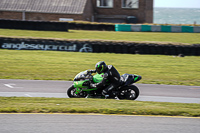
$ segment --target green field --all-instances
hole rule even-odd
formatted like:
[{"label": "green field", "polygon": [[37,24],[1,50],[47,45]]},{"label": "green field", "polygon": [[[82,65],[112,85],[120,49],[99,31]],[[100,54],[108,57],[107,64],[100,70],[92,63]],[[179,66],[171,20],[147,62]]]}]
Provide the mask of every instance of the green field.
[{"label": "green field", "polygon": [[92,99],[77,99],[69,98],[71,99],[61,98],[38,98],[6,97],[0,97],[0,102],[1,104],[0,109],[0,113],[91,113],[106,114],[141,115],[156,115],[175,116],[200,117],[200,104],[193,104],[175,103],[153,102],[148,102],[130,101],[126,100]]},{"label": "green field", "polygon": [[67,39],[79,39],[98,40],[106,40],[125,41],[136,41],[151,42],[156,43],[160,42],[165,43],[172,43],[177,44],[181,43],[192,44],[200,43],[200,33],[171,33],[151,32],[125,32],[105,31],[94,31],[74,30],[69,30],[69,32],[65,32],[45,31],[41,31],[21,30],[1,29],[0,30],[0,36],[15,37],[19,37],[38,38],[48,38]]},{"label": "green field", "polygon": [[144,55],[122,54],[96,53],[65,52],[51,51],[36,51],[14,50],[0,50],[0,79],[21,79],[44,80],[73,80],[74,76],[81,71],[89,69],[95,69],[95,64],[99,61],[104,61],[108,64],[114,65],[121,74],[127,73],[132,74],[142,75],[143,79],[137,83],[161,84],[186,85],[191,85],[200,86],[200,68],[199,70],[200,62],[200,56],[187,56],[183,58],[179,57],[160,55]]},{"label": "green field", "polygon": [[[137,74],[143,76],[142,80],[137,83],[140,83],[178,85],[191,85],[200,86],[200,56],[187,56],[183,58],[174,56],[156,55],[145,55],[98,53],[85,53],[69,52],[47,51],[4,50],[0,49],[0,79],[16,79],[49,80],[73,80],[74,76],[81,71],[88,69],[94,69],[96,62],[104,60],[108,64],[114,65],[121,74],[127,73],[132,74]],[[112,114],[143,115],[155,115],[178,116],[200,117],[200,104],[167,103],[153,102],[145,102],[121,100],[120,101],[107,99],[77,99],[55,98],[28,98],[6,97],[0,97],[0,113],[89,113]],[[158,43],[158,42],[188,45],[200,42],[200,33],[161,33],[139,32],[119,32],[97,31],[87,31],[69,30],[69,32],[30,31],[26,30],[16,30],[0,29],[0,36],[5,37],[41,38],[62,39],[76,39],[99,40],[133,41],[154,42]]]}]

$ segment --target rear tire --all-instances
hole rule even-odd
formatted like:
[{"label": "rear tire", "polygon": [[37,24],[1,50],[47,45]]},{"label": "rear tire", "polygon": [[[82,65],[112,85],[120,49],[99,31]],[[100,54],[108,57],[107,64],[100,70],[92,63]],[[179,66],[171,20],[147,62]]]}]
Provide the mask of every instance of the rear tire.
[{"label": "rear tire", "polygon": [[139,97],[139,90],[135,85],[131,85],[129,86],[128,86],[121,88],[122,92],[121,90],[119,97],[118,95],[119,99],[121,99],[133,100],[137,99],[138,95]]}]

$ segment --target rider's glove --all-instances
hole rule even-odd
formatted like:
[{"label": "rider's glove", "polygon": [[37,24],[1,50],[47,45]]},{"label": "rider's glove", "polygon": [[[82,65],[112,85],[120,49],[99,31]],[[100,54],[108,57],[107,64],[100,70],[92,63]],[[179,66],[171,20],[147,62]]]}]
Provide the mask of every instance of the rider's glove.
[{"label": "rider's glove", "polygon": [[91,89],[92,88],[96,88],[96,85],[94,84],[90,84]]}]

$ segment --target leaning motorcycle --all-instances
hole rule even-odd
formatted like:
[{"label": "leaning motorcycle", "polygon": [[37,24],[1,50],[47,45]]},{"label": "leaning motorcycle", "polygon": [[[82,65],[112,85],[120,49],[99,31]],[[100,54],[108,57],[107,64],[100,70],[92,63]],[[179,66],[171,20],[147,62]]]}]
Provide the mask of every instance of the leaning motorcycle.
[{"label": "leaning motorcycle", "polygon": [[[106,88],[109,84],[109,81],[107,81],[107,82],[103,88],[99,88],[99,89],[90,87],[90,83],[98,83],[102,81],[104,73],[100,74],[95,74],[94,76],[87,70],[82,72],[81,72],[74,77],[73,83],[69,89],[67,90],[67,94],[69,98],[87,98],[88,96],[92,98],[105,98],[102,94],[102,90]],[[139,89],[134,85],[132,84],[134,83],[140,80],[141,80],[142,77],[138,75],[134,74],[122,74],[120,80],[120,86],[116,88],[109,92],[109,98],[117,99],[121,99],[134,100],[139,96]]]}]

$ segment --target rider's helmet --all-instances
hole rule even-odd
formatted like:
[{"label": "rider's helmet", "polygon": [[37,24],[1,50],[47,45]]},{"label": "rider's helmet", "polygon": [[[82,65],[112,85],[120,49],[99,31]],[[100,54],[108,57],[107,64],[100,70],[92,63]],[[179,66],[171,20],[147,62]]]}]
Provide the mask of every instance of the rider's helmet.
[{"label": "rider's helmet", "polygon": [[106,63],[103,61],[98,62],[95,66],[96,70],[96,71],[99,75],[100,74],[106,71],[107,67]]}]

